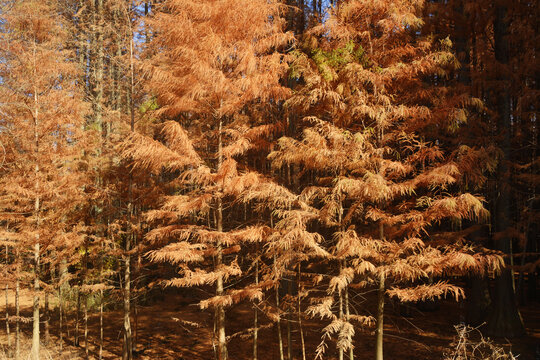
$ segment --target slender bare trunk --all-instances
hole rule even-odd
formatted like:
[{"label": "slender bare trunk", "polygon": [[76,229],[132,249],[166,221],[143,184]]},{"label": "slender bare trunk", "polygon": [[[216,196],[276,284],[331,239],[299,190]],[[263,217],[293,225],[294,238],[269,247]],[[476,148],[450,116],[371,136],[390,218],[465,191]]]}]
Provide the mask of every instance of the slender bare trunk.
[{"label": "slender bare trunk", "polygon": [[[126,237],[125,256],[124,260],[125,264],[124,283],[124,335],[123,360],[131,360],[133,356],[132,331],[130,319],[131,307],[131,257],[129,252],[131,249],[131,242],[133,234],[129,234]],[[130,119],[130,130],[134,132],[135,122],[134,95],[134,59],[133,36],[130,19],[127,15],[127,20],[129,25],[130,47],[130,88],[129,92]],[[128,209],[130,224],[133,219],[133,210],[134,206],[133,201],[133,178],[130,172],[128,193],[129,199]]]},{"label": "slender bare trunk", "polygon": [[[222,360],[227,360],[227,350],[225,328],[225,313],[224,308],[221,304],[217,306],[217,313],[218,337],[219,359]],[[222,296],[224,292],[223,281],[223,277],[218,277],[216,288],[216,296]],[[222,246],[220,243],[217,248],[216,265],[217,269],[221,266],[222,262]],[[222,210],[221,205],[221,201],[219,201],[218,208],[218,224],[220,223],[221,217],[219,214]]]},{"label": "slender bare trunk", "polygon": [[[350,322],[350,316],[349,297],[348,286],[346,286],[344,290],[345,311],[345,315],[348,322]],[[349,359],[352,360],[354,359],[354,349],[352,345],[352,343],[349,349]],[[354,339],[351,339],[351,343],[352,341]]]},{"label": "slender bare trunk", "polygon": [[378,299],[377,314],[376,342],[376,360],[383,360],[383,331],[384,309],[385,282],[385,275],[381,272],[379,279]]},{"label": "slender bare trunk", "polygon": [[[8,298],[9,286],[10,285],[6,284],[5,289],[5,296],[6,318],[6,327],[7,345],[8,349],[7,354],[9,358],[11,355],[11,345],[12,347],[11,340],[10,330],[9,319],[9,300]],[[6,266],[8,265],[9,261],[9,248],[6,244],[5,248],[6,250]]]},{"label": "slender bare trunk", "polygon": [[[281,324],[280,304],[279,297],[279,280],[275,290],[275,295],[277,314],[277,318],[276,322],[278,335],[278,342],[279,348],[280,360],[284,360],[283,339],[282,341]],[[277,265],[276,254],[273,258],[274,267],[274,271],[277,279]],[[270,217],[270,225],[272,229],[274,227],[272,214]]]},{"label": "slender bare trunk", "polygon": [[[338,193],[338,201],[339,205],[338,216],[338,221],[340,225],[340,231],[343,231],[342,217],[343,213],[343,206],[341,197],[341,193]],[[343,304],[343,291],[339,289],[339,318],[342,322],[344,317]],[[338,358],[339,360],[343,360],[344,354],[344,350],[341,346],[338,349]],[[340,261],[340,275],[343,271],[344,265],[344,261]]]},{"label": "slender bare trunk", "polygon": [[76,314],[75,333],[75,339],[74,344],[75,346],[79,346],[79,330],[80,314],[81,298],[80,289],[81,288],[77,287],[77,303]]},{"label": "slender bare trunk", "polygon": [[[376,360],[383,360],[383,327],[384,313],[385,279],[385,275],[382,271],[379,275],[378,303],[377,309],[376,348]],[[381,240],[385,239],[384,238],[384,226],[381,222],[379,225],[379,235]]]},{"label": "slender bare trunk", "polygon": [[34,245],[34,284],[33,307],[33,334],[32,339],[31,360],[39,360],[40,343],[39,312],[39,307],[40,303],[39,298],[39,288],[40,290],[39,281],[39,257],[40,247],[39,242]]},{"label": "slender bare trunk", "polygon": [[[35,187],[36,195],[34,205],[34,214],[36,223],[35,227],[36,231],[34,249],[34,284],[33,307],[33,332],[32,339],[31,360],[39,360],[40,343],[39,314],[39,304],[40,306],[39,295],[40,286],[39,282],[40,270],[40,239],[39,235],[40,225],[40,198],[38,194],[39,192],[39,176],[40,168],[38,163],[36,161],[35,168]],[[34,85],[34,137],[35,147],[34,152],[37,158],[39,151],[39,104],[37,88]],[[34,57],[34,74],[37,68],[37,64],[35,63],[36,55],[36,47],[35,44],[33,53]]]},{"label": "slender bare trunk", "polygon": [[[343,321],[344,314],[343,309],[343,295],[341,290],[339,290],[339,319]],[[339,346],[338,351],[338,358],[339,360],[343,360],[344,354],[343,348]]]},{"label": "slender bare trunk", "polygon": [[[59,279],[58,294],[59,300],[58,298],[59,304],[59,342],[60,352],[62,352],[63,346],[64,319],[65,317],[66,308],[64,303],[65,289],[67,288],[68,284],[66,280],[67,270],[67,262],[64,258],[59,265]],[[66,323],[66,328],[67,333],[66,335],[68,339],[70,335],[69,332],[69,328]]]},{"label": "slender bare trunk", "polygon": [[59,345],[60,353],[62,353],[63,347],[63,302],[62,285],[59,285],[58,290],[59,313],[59,322],[58,327],[59,341]]},{"label": "slender bare trunk", "polygon": [[87,360],[89,355],[88,342],[88,296],[85,292],[83,307],[84,315],[84,344],[85,356]]},{"label": "slender bare trunk", "polygon": [[[254,319],[253,346],[253,360],[258,360],[258,309],[256,305],[254,307]],[[259,266],[258,259],[257,257],[255,264],[255,284],[258,285],[259,283]],[[260,255],[259,254],[257,250],[256,256]],[[7,304],[6,307],[7,309]]]},{"label": "slender bare trunk", "polygon": [[103,290],[100,290],[100,313],[99,317],[100,329],[100,333],[99,352],[99,360],[102,360],[103,352],[103,304]]},{"label": "slender bare trunk", "polygon": [[103,30],[103,0],[95,0],[95,6],[96,8],[94,12],[95,29],[96,33],[95,38],[96,41],[95,46],[95,90],[94,99],[95,122],[99,130],[105,135],[102,118],[103,110],[103,83],[104,71]]},{"label": "slender bare trunk", "polygon": [[124,329],[123,360],[132,360],[132,338],[130,318],[130,300],[131,292],[130,285],[131,281],[130,264],[130,254],[129,256],[131,234],[126,235],[126,254],[124,257],[125,272],[124,275],[124,292],[123,307],[124,321],[123,325]]},{"label": "slender bare trunk", "polygon": [[[135,353],[136,351],[138,340],[138,329],[139,331],[138,322],[138,314],[137,297],[135,296],[132,300],[133,314],[134,318],[133,335],[132,348]],[[135,290],[135,294],[136,292],[136,282],[134,282],[133,286]],[[137,278],[136,274],[134,278]]]},{"label": "slender bare trunk", "polygon": [[276,286],[275,297],[276,297],[277,317],[278,342],[279,348],[280,360],[284,360],[284,355],[283,342],[281,328],[281,318],[280,309],[279,292],[279,288],[280,287]]},{"label": "slender bare trunk", "polygon": [[302,360],[306,360],[305,342],[302,324],[301,298],[300,290],[301,288],[301,265],[302,264],[298,263],[298,281],[297,279],[298,292],[297,297],[298,295],[298,301],[297,305],[298,309],[298,319],[300,336],[301,342]]},{"label": "slender bare trunk", "polygon": [[[100,289],[100,298],[99,296],[100,301],[99,318],[100,328],[99,351],[99,360],[102,360],[103,352],[103,311],[104,293],[103,289]],[[100,271],[99,269],[100,282],[103,283],[103,257],[100,257]],[[103,253],[104,244],[103,240],[102,242],[101,240],[101,245],[102,251]],[[109,222],[107,219],[107,227],[109,227]],[[107,237],[109,236],[109,232],[107,230]]]},{"label": "slender bare trunk", "polygon": [[[287,358],[288,360],[292,360],[292,344],[291,323],[291,312],[289,309],[287,312]],[[292,279],[288,281],[288,290],[287,290],[290,297],[292,294]]]},{"label": "slender bare trunk", "polygon": [[[217,310],[218,322],[217,320],[218,330],[218,336],[219,358],[221,360],[228,360],[225,327],[225,311],[223,305],[218,305]],[[218,197],[216,213],[216,225],[218,233],[223,231],[223,210],[222,199]],[[223,159],[222,144],[222,118],[219,119],[218,148],[218,169],[221,167]],[[222,263],[223,250],[222,245],[219,241],[217,247],[216,264],[216,268],[220,267]],[[220,296],[224,294],[223,279],[220,275],[217,280],[216,289],[216,295]]]},{"label": "slender bare trunk", "polygon": [[8,295],[9,287],[6,283],[5,292],[5,296],[6,316],[6,331],[7,339],[8,353],[8,357],[10,357],[11,347],[11,337],[10,333],[9,316],[9,304]]},{"label": "slender bare trunk", "polygon": [[44,296],[44,344],[48,346],[50,338],[49,323],[50,310],[49,307],[49,293],[45,293]]},{"label": "slender bare trunk", "polygon": [[[19,296],[20,284],[18,274],[18,270],[17,272],[16,287],[15,292],[15,296],[16,318],[16,338],[15,355],[15,359],[18,360],[20,359],[20,307]],[[19,261],[18,250],[17,252],[17,261]]]}]

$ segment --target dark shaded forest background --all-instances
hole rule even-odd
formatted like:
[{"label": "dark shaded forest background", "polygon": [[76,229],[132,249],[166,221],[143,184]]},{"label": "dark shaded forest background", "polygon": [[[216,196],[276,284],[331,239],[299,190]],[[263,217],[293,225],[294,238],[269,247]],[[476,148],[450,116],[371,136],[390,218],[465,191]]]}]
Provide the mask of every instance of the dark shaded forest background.
[{"label": "dark shaded forest background", "polygon": [[539,233],[538,81],[538,1],[521,0],[285,0],[134,0],[1,0],[0,5],[0,244],[1,277],[5,292],[1,358],[29,359],[317,359],[516,359],[540,359],[540,342],[538,302]]}]

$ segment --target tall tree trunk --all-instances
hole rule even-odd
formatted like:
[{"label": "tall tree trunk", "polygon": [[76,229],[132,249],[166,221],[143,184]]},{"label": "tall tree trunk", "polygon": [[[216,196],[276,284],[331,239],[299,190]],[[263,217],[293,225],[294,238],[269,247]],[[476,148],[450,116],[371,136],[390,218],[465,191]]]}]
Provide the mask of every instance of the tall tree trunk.
[{"label": "tall tree trunk", "polygon": [[[34,283],[33,306],[33,329],[31,355],[31,360],[39,360],[40,344],[39,313],[39,307],[40,303],[39,298],[40,282],[39,284],[40,270],[40,238],[39,234],[40,226],[40,207],[39,186],[39,176],[40,168],[38,162],[35,165],[35,187],[36,195],[34,203],[34,213],[36,224],[36,231],[34,249]],[[39,105],[37,88],[34,85],[34,138],[36,159],[39,152]],[[36,45],[34,45],[34,58],[35,60]],[[38,64],[34,63],[34,72]]]},{"label": "tall tree trunk", "polygon": [[[7,356],[11,358],[11,345],[12,347],[11,340],[10,330],[9,319],[9,297],[8,299],[9,286],[10,285],[6,284],[5,289],[5,296],[6,318],[6,326],[7,346],[8,350],[7,351]],[[9,263],[9,249],[7,245],[5,246],[6,252],[6,267]]]},{"label": "tall tree trunk", "polygon": [[11,337],[10,333],[9,316],[9,304],[8,295],[9,287],[6,283],[5,292],[5,296],[6,316],[6,327],[7,345],[8,349],[7,354],[8,357],[11,357]]},{"label": "tall tree trunk", "polygon": [[94,89],[95,93],[93,99],[94,101],[95,123],[98,129],[105,135],[102,121],[103,107],[103,86],[104,68],[103,31],[103,0],[95,0],[94,22],[95,32],[95,47],[94,51],[95,55],[95,80]]},{"label": "tall tree trunk", "polygon": [[[65,291],[68,285],[66,278],[68,269],[67,268],[67,263],[66,259],[62,259],[59,266],[59,283],[58,287],[59,317],[59,342],[60,352],[62,352],[63,346],[63,336],[64,328],[63,323],[65,312],[65,307],[64,301]],[[69,331],[66,336],[69,338]]]},{"label": "tall tree trunk", "polygon": [[[19,277],[19,273],[17,270],[17,275],[15,292],[16,324],[16,334],[15,355],[15,359],[18,360],[20,359],[20,307],[19,296],[20,284]],[[18,254],[18,249],[17,251],[17,261],[19,261],[20,260]]]},{"label": "tall tree trunk", "polygon": [[[376,360],[383,360],[383,341],[384,319],[384,313],[385,291],[385,275],[382,271],[379,275],[378,302],[377,308],[376,341]],[[379,226],[380,238],[381,240],[384,239],[384,226],[381,222]]]},{"label": "tall tree trunk", "polygon": [[[345,311],[345,315],[348,322],[350,322],[350,314],[349,297],[348,286],[346,286],[344,290]],[[349,349],[349,358],[350,360],[354,360],[354,348],[352,343]],[[351,339],[351,343],[353,340],[354,339]]]},{"label": "tall tree trunk", "polygon": [[83,306],[84,316],[84,343],[85,357],[87,360],[89,355],[88,342],[88,295],[89,294],[85,293]]},{"label": "tall tree trunk", "polygon": [[[290,307],[287,312],[287,358],[288,360],[292,360],[292,349],[291,318],[291,314]],[[292,295],[292,279],[291,279],[287,281],[287,290],[289,297]]]},{"label": "tall tree trunk", "polygon": [[75,329],[75,339],[74,344],[75,346],[79,346],[79,330],[80,316],[81,298],[80,287],[77,287],[77,305],[76,310]]},{"label": "tall tree trunk", "polygon": [[99,350],[99,360],[102,360],[103,352],[103,339],[104,341],[103,332],[103,302],[104,298],[103,294],[103,290],[101,288],[100,293],[100,312],[99,316],[100,330]]},{"label": "tall tree trunk", "polygon": [[[131,247],[131,242],[133,234],[129,234],[126,238],[125,254],[124,295],[124,335],[123,360],[131,360],[133,355],[132,333],[130,320],[131,306],[131,257],[130,253]],[[130,85],[129,89],[130,123],[130,129],[133,133],[135,129],[134,89],[134,55],[133,34],[129,17],[127,19],[129,26],[129,34],[130,38],[129,42],[130,58]],[[130,172],[128,193],[129,199],[128,209],[129,217],[129,223],[131,224],[133,220],[134,205],[133,200],[133,177]]]},{"label": "tall tree trunk", "polygon": [[[341,290],[339,290],[339,318],[342,322],[343,320],[344,315],[343,308],[343,295]],[[344,356],[344,349],[340,346],[338,349],[338,358],[339,360],[343,360]]]},{"label": "tall tree trunk", "polygon": [[[277,286],[276,284],[275,293],[275,297],[277,312],[277,318],[276,322],[278,335],[278,343],[280,360],[284,360],[284,355],[283,342],[281,328],[281,318],[280,309],[279,286],[279,280]],[[277,262],[275,254],[273,259],[274,265],[274,270],[277,277]],[[271,223],[271,227],[273,228],[273,220],[271,215],[270,219]]]},{"label": "tall tree trunk", "polygon": [[[280,360],[284,360],[284,355],[282,335],[281,328],[281,321],[279,291],[279,280],[275,290],[275,297],[277,313],[277,321],[276,321],[278,336],[278,346],[279,350]],[[277,262],[276,255],[274,255],[273,260],[274,271],[277,279]],[[274,229],[274,226],[272,214],[270,214],[270,227]]]},{"label": "tall tree trunk", "polygon": [[125,245],[126,254],[124,257],[124,263],[125,267],[124,278],[123,306],[123,317],[124,321],[123,324],[124,336],[123,353],[122,360],[132,360],[132,339],[130,319],[130,299],[131,295],[130,286],[131,281],[130,266],[130,256],[129,254],[131,238],[131,234],[126,235],[126,247]]},{"label": "tall tree trunk", "polygon": [[[223,305],[219,304],[216,309],[218,330],[218,336],[219,360],[228,360],[225,327],[225,311]],[[216,212],[216,227],[218,232],[223,232],[223,212],[222,199],[218,197]],[[219,119],[218,148],[218,164],[217,168],[220,169],[223,161],[222,142],[222,118]],[[222,265],[223,250],[221,242],[218,241],[216,259],[216,270]],[[216,289],[216,296],[222,296],[224,292],[223,277],[219,276],[217,280]]]},{"label": "tall tree trunk", "polygon": [[[338,216],[338,221],[340,225],[339,230],[343,231],[342,217],[343,211],[343,207],[341,197],[341,193],[338,193],[338,201],[339,205]],[[342,322],[344,317],[343,304],[343,294],[341,288],[339,291],[339,318]],[[344,349],[340,346],[338,349],[338,358],[339,360],[343,360],[344,354]],[[340,274],[340,276],[343,271],[343,261],[340,261],[339,268]]]},{"label": "tall tree trunk", "polygon": [[[132,346],[133,352],[137,352],[138,334],[138,329],[139,331],[138,322],[138,313],[137,300],[137,296],[136,296],[132,299],[133,315],[134,319],[133,324],[133,337]],[[134,282],[133,286],[135,290],[135,293],[137,293],[136,282]],[[137,278],[136,274],[135,276],[135,280]]]},{"label": "tall tree trunk", "polygon": [[302,360],[306,360],[305,342],[302,324],[301,298],[301,264],[299,261],[298,266],[298,278],[297,282],[298,290],[297,294],[298,298],[297,308],[298,314],[298,320],[301,343],[302,359]]},{"label": "tall tree trunk", "polygon": [[[31,360],[39,360],[40,342],[39,313],[40,315],[39,308],[40,303],[39,298],[39,268],[40,264],[39,257],[40,247],[39,242],[34,245],[34,279],[33,312],[33,332],[32,339]],[[37,200],[38,205],[39,207],[39,203]]]},{"label": "tall tree trunk", "polygon": [[281,320],[280,307],[279,294],[279,290],[278,286],[276,286],[275,295],[276,299],[277,315],[277,321],[278,341],[280,360],[284,360],[284,354],[283,343],[281,327]]},{"label": "tall tree trunk", "polygon": [[[510,226],[511,207],[510,170],[509,165],[511,153],[511,107],[509,69],[504,67],[500,81],[502,88],[499,93],[498,106],[499,119],[498,124],[498,131],[503,133],[502,146],[503,158],[499,161],[498,176],[498,199],[496,208],[497,232],[505,232]],[[487,320],[487,331],[489,335],[503,337],[515,337],[525,334],[524,325],[516,303],[513,281],[513,271],[507,267],[496,278],[492,310]],[[504,66],[509,64],[508,28],[509,24],[506,5],[498,3],[495,9],[494,31],[495,51],[496,60]],[[507,254],[511,254],[511,240],[508,235],[496,236],[495,247]]]},{"label": "tall tree trunk", "polygon": [[477,326],[481,324],[485,321],[486,314],[491,304],[491,299],[490,297],[488,280],[485,276],[477,275],[472,275],[470,279],[470,293],[467,297],[466,322],[473,326]]},{"label": "tall tree trunk", "polygon": [[[253,346],[253,360],[258,360],[258,309],[256,304],[254,307],[254,319]],[[257,258],[255,264],[255,283],[257,287],[259,283],[259,258],[258,260],[259,253],[258,248],[256,254]]]},{"label": "tall tree trunk", "polygon": [[[102,360],[103,352],[103,311],[104,293],[103,289],[100,289],[100,295],[99,300],[100,298],[99,318],[100,330],[99,329],[100,334],[99,345],[99,354],[98,356],[99,360]],[[100,283],[102,284],[104,283],[103,274],[103,257],[101,255],[99,264],[100,264],[99,274],[100,278]],[[102,253],[104,248],[104,243],[102,239],[101,244]],[[107,220],[107,230],[109,227],[109,220]],[[107,231],[107,239],[109,235],[109,231]]]},{"label": "tall tree trunk", "polygon": [[[88,360],[88,291],[85,287],[84,292],[83,306],[84,328],[84,344],[85,356]],[[89,253],[88,247],[87,238],[85,238],[84,251],[84,258],[83,285],[87,285],[88,281],[88,251]]]},{"label": "tall tree trunk", "polygon": [[47,291],[44,295],[44,344],[47,346],[49,343],[50,338],[49,323],[50,310],[49,307],[49,294]]},{"label": "tall tree trunk", "polygon": [[58,287],[58,300],[59,316],[58,331],[59,341],[59,345],[60,353],[62,353],[63,347],[63,300],[62,287],[60,284]]},{"label": "tall tree trunk", "polygon": [[84,8],[86,7],[85,0],[79,0],[78,3],[77,12],[79,13],[79,17],[75,20],[77,23],[77,29],[75,39],[78,50],[78,60],[81,71],[81,75],[80,82],[81,86],[84,90],[85,94],[89,94],[88,87],[88,83],[87,79],[89,78],[88,73],[89,70],[87,65],[88,55],[88,39],[85,37],[88,36],[86,29],[84,29],[83,25],[86,21]]},{"label": "tall tree trunk", "polygon": [[383,331],[384,309],[385,281],[385,277],[382,272],[379,277],[378,301],[377,312],[377,317],[376,340],[376,360],[383,360]]}]

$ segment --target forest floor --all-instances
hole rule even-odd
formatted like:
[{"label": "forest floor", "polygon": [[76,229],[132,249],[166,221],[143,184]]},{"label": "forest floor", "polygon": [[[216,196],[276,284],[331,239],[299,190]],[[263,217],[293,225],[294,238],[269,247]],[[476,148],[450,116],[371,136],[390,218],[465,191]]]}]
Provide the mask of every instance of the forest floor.
[{"label": "forest floor", "polygon": [[[143,306],[138,306],[136,339],[137,343],[136,359],[161,360],[214,360],[212,345],[212,317],[210,312],[201,310],[193,304],[192,298],[175,292],[168,292],[160,299],[156,299]],[[444,300],[435,310],[422,311],[412,307],[408,317],[404,317],[389,302],[386,307],[384,351],[386,359],[416,359],[441,359],[455,336],[454,326],[460,321],[460,313],[464,311],[457,303]],[[540,307],[536,302],[520,308],[529,335],[518,339],[496,339],[497,343],[517,354],[519,360],[535,360],[535,350],[540,342]],[[64,333],[64,344],[61,355],[57,336],[58,314],[51,311],[50,333],[52,337],[47,346],[42,346],[42,359],[66,360],[71,359],[84,359],[84,351],[79,347],[73,346],[75,334],[74,319],[71,315]],[[122,310],[105,311],[104,322],[104,344],[103,359],[120,359],[122,350]],[[263,328],[269,321],[262,314],[258,316],[263,329],[259,330],[259,360],[279,360],[279,353],[276,326]],[[253,309],[245,304],[232,307],[227,313],[227,329],[229,335],[252,327]],[[374,335],[371,328],[355,333],[355,359],[372,359],[374,352]],[[326,324],[315,321],[305,321],[303,325],[308,359],[313,359],[315,350],[321,339],[321,330]],[[252,359],[252,341],[249,335],[232,337],[229,344],[230,359]],[[89,359],[97,359],[99,338],[99,312],[91,311],[88,324]],[[291,321],[292,359],[301,359],[298,323]],[[22,343],[22,359],[26,359],[31,333],[31,323],[21,324],[24,336]],[[21,306],[23,316],[31,316],[31,295],[22,293]],[[5,358],[7,341],[5,324],[0,329],[0,350],[0,360]],[[287,358],[287,325],[284,319],[281,324],[285,348],[285,358]],[[330,342],[325,359],[336,359],[334,345]],[[80,346],[84,345],[84,324],[80,323]],[[10,324],[11,342],[14,343],[14,324]],[[5,315],[5,305],[1,304],[0,312]],[[14,315],[14,307],[10,306],[10,315]],[[135,329],[135,318],[131,324]],[[14,304],[11,294],[10,304]]]}]

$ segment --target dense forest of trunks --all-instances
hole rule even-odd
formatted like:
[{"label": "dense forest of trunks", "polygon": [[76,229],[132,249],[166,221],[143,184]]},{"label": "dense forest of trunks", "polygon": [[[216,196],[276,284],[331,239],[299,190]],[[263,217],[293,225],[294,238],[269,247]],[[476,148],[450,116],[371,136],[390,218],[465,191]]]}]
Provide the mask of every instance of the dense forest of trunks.
[{"label": "dense forest of trunks", "polygon": [[[60,349],[70,336],[66,323],[76,326],[75,344],[87,358],[103,358],[103,325],[112,310],[122,308],[123,360],[137,356],[137,313],[162,287],[181,288],[205,315],[198,324],[178,317],[183,325],[211,329],[214,358],[227,360],[230,342],[243,342],[245,359],[265,359],[261,345],[277,348],[277,359],[383,359],[385,311],[398,303],[404,316],[413,304],[427,310],[451,299],[467,306],[454,316],[490,337],[511,339],[527,335],[519,305],[538,301],[539,236],[538,67],[538,2],[529,0],[285,0],[1,0],[0,13],[0,232],[2,279],[6,293],[6,357],[43,359],[43,342],[55,335]],[[461,342],[455,344],[453,359],[514,358],[483,339],[485,352],[478,358]],[[100,317],[95,352],[88,354],[88,312]],[[22,350],[20,325],[32,321],[30,354]],[[22,293],[32,297],[32,318],[21,315],[19,297]],[[242,323],[250,326],[232,334],[229,325],[239,321],[231,311],[244,305]],[[354,352],[357,341],[374,341],[372,354]],[[276,333],[275,342],[259,338],[262,330]],[[316,342],[306,326],[318,326]],[[15,293],[15,304],[8,304],[8,293]],[[461,326],[462,339],[472,332]]]}]

